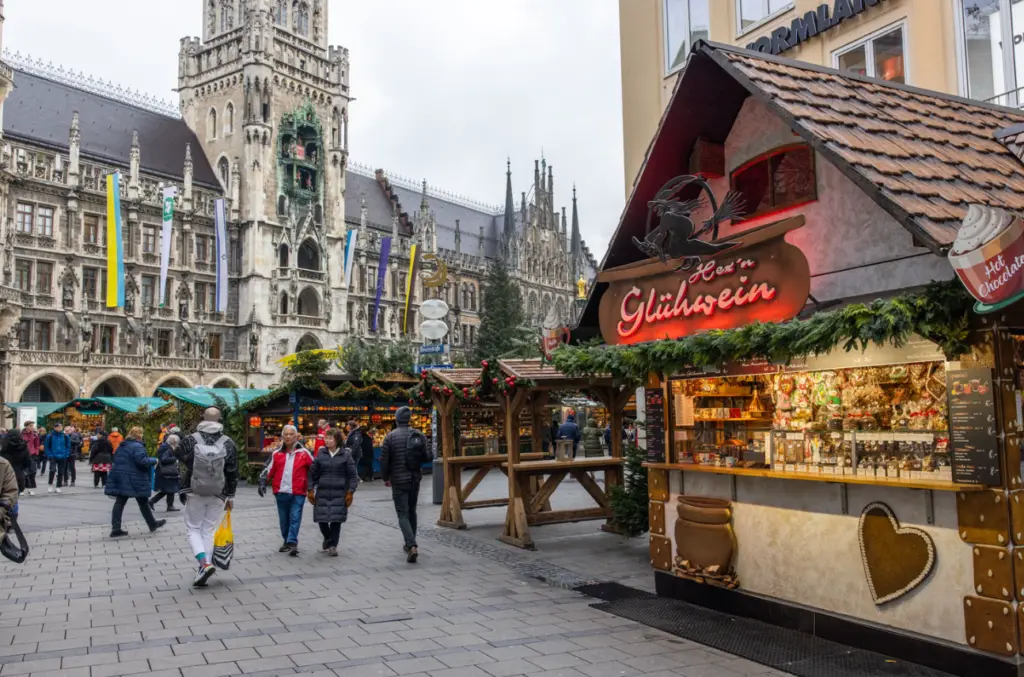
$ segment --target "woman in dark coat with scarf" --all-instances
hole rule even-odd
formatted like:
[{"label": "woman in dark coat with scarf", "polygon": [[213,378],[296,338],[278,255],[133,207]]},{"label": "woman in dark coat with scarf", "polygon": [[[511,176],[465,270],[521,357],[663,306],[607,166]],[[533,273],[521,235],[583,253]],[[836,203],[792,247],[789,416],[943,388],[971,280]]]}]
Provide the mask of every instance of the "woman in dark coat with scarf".
[{"label": "woman in dark coat with scarf", "polygon": [[151,493],[151,468],[157,464],[157,459],[149,457],[142,442],[143,432],[142,427],[136,426],[129,431],[128,437],[120,444],[105,485],[105,494],[116,498],[112,514],[112,538],[129,535],[122,528],[122,516],[124,508],[129,498],[133,498],[137,501],[141,513],[151,531],[155,531],[166,524],[166,520],[155,520],[148,501]]},{"label": "woman in dark coat with scarf", "polygon": [[110,470],[113,459],[113,448],[107,437],[106,433],[102,430],[98,430],[97,435],[90,443],[90,463],[93,471],[94,479],[94,487],[105,486],[108,474]]},{"label": "woman in dark coat with scarf", "polygon": [[341,525],[347,520],[347,511],[352,502],[354,493],[358,487],[359,480],[356,465],[350,452],[344,446],[344,435],[341,430],[331,429],[325,435],[325,446],[320,449],[309,471],[309,490],[307,498],[314,506],[314,521],[317,522],[324,537],[323,550],[331,557],[338,556],[337,547],[339,542]]},{"label": "woman in dark coat with scarf", "polygon": [[159,446],[157,451],[158,465],[156,470],[155,485],[156,494],[150,499],[150,507],[155,508],[158,502],[166,496],[166,512],[176,512],[180,510],[174,506],[174,497],[180,490],[180,472],[177,460],[173,454],[180,442],[178,434],[168,434]]}]

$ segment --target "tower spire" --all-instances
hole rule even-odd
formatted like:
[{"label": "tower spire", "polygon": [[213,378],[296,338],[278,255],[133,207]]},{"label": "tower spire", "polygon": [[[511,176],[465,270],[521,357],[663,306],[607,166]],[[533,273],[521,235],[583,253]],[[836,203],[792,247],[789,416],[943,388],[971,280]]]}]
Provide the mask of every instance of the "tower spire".
[{"label": "tower spire", "polygon": [[510,158],[507,161],[506,184],[506,194],[504,218],[503,229],[503,236],[506,241],[514,236],[515,228],[515,209],[512,190]]},{"label": "tower spire", "polygon": [[582,258],[582,241],[581,237],[577,203],[576,188],[574,184],[573,189],[572,208],[571,243],[571,262],[574,278],[579,277],[583,273]]}]

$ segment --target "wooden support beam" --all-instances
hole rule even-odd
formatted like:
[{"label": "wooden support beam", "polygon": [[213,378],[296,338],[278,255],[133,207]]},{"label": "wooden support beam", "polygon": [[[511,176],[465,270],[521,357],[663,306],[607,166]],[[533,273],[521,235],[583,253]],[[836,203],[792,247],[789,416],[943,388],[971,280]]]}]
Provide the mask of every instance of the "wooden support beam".
[{"label": "wooden support beam", "polygon": [[531,497],[529,505],[529,513],[538,512],[542,511],[552,495],[566,476],[568,474],[564,471],[553,473],[544,481],[535,495]]},{"label": "wooden support beam", "polygon": [[535,513],[528,516],[528,521],[529,525],[536,526],[561,523],[570,523],[590,520],[607,519],[611,516],[611,510],[603,508],[590,508],[586,509],[569,510]]},{"label": "wooden support beam", "polygon": [[[583,470],[575,470],[570,473],[598,504],[602,509],[609,509],[609,501],[606,492],[600,487],[589,473]],[[607,485],[607,477],[606,479],[606,487]]]},{"label": "wooden support beam", "polygon": [[463,503],[462,508],[464,510],[491,507],[504,506],[508,505],[508,498],[494,498],[492,499],[483,499],[472,501],[467,501]]},{"label": "wooden support beam", "polygon": [[478,469],[477,471],[467,484],[461,489],[461,499],[464,503],[481,482],[490,472],[495,466],[485,466]]}]

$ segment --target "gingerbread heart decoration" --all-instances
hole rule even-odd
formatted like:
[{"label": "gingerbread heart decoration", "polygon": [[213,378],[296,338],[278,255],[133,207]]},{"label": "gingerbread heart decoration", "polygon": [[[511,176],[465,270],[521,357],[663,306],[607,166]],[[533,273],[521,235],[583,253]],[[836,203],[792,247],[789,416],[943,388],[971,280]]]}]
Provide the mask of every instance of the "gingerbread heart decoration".
[{"label": "gingerbread heart decoration", "polygon": [[930,536],[923,530],[911,527],[901,527],[890,507],[882,502],[874,502],[867,505],[862,512],[859,521],[859,543],[869,589],[876,605],[882,605],[902,597],[923,583],[934,568],[936,556],[934,544]]}]

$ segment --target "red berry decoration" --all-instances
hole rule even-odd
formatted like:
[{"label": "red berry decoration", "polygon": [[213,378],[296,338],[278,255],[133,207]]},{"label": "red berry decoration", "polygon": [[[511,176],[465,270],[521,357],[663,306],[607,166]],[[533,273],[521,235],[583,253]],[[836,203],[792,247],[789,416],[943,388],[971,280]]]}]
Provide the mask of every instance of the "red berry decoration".
[{"label": "red berry decoration", "polygon": [[482,367],[486,369],[489,366],[488,361],[484,360],[481,363]]},{"label": "red berry decoration", "polygon": [[498,377],[497,379],[496,377],[492,379],[492,383],[495,385],[499,384],[498,383]]}]

